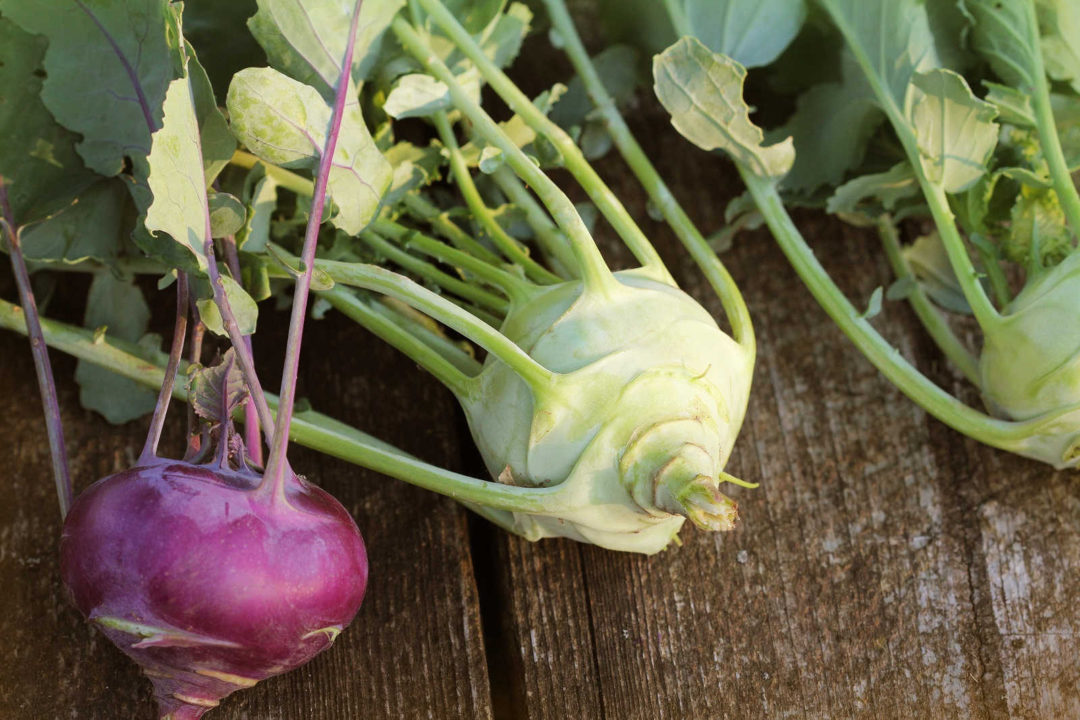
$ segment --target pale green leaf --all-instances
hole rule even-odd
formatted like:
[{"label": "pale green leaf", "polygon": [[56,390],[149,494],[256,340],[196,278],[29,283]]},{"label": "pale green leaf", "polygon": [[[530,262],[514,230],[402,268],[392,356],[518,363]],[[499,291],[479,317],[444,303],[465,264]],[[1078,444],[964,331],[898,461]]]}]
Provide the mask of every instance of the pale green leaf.
[{"label": "pale green leaf", "polygon": [[236,233],[244,226],[246,219],[246,208],[240,200],[231,194],[222,192],[211,192],[207,198],[210,217],[212,238],[222,238]]},{"label": "pale green leaf", "polygon": [[706,150],[722,149],[738,163],[757,175],[769,178],[780,178],[791,168],[794,158],[794,148],[791,138],[767,147],[762,145],[763,133],[749,118],[749,109],[741,93],[747,71],[729,58],[713,53],[695,38],[684,37],[654,59],[654,88],[660,101],[671,115],[674,127],[692,142]]},{"label": "pale green leaf", "polygon": [[167,0],[131,0],[107,3],[65,0],[2,0],[0,13],[30,32],[46,35],[50,43],[43,62],[47,77],[40,97],[59,123],[83,136],[77,147],[87,166],[105,176],[120,174],[128,157],[150,153],[151,133],[161,125],[161,107],[170,82],[182,74],[179,29]]},{"label": "pale green leaf", "polygon": [[[235,75],[228,91],[227,104],[233,131],[252,152],[268,163],[294,168],[316,170],[332,116],[332,109],[313,88],[298,82],[270,68],[248,68]],[[371,221],[392,178],[392,168],[377,148],[366,127],[357,101],[349,100],[346,105],[328,183],[327,193],[337,211],[330,219],[335,226],[351,234],[357,234]]]},{"label": "pale green leaf", "polygon": [[1000,84],[984,81],[988,91],[985,100],[994,105],[998,112],[998,117],[1002,122],[1011,124],[1021,127],[1034,127],[1036,123],[1031,102],[1031,97],[1028,93]]},{"label": "pale green leaf", "polygon": [[869,202],[874,206],[867,213],[876,217],[879,207],[888,212],[896,208],[898,203],[919,196],[920,192],[917,181],[910,165],[902,161],[885,172],[859,176],[839,186],[828,200],[826,206],[827,212],[835,214],[863,213],[861,207]]},{"label": "pale green leaf", "polygon": [[244,188],[244,202],[247,207],[244,225],[237,231],[236,240],[239,247],[247,252],[258,253],[264,250],[270,237],[271,218],[277,204],[277,182],[266,174],[265,166],[260,163],[246,176]]},{"label": "pale green leaf", "polygon": [[412,73],[400,77],[395,81],[383,107],[384,111],[391,117],[398,119],[413,117],[425,117],[440,111],[446,110],[452,107],[448,86],[429,75],[421,73]]},{"label": "pale green leaf", "polygon": [[805,0],[681,0],[687,25],[694,35],[713,51],[726,55],[747,68],[767,65],[777,58],[796,36],[806,19],[807,9]]},{"label": "pale green leaf", "polygon": [[880,285],[871,293],[866,310],[857,317],[865,320],[869,320],[879,315],[882,309],[884,290]]},{"label": "pale green leaf", "polygon": [[192,254],[200,269],[205,269],[204,243],[207,239],[206,215],[207,205],[203,160],[200,151],[200,134],[188,81],[183,78],[172,81],[165,99],[163,125],[153,136],[151,151],[147,159],[149,166],[148,188],[154,199],[146,210],[145,227],[150,234],[164,233]]},{"label": "pale green leaf", "polygon": [[936,69],[915,75],[909,101],[908,116],[917,139],[921,163],[927,178],[951,193],[961,192],[976,182],[986,171],[988,162],[997,142],[998,126],[993,120],[997,114],[995,106],[975,98],[963,77],[949,70]]},{"label": "pale green leaf", "polygon": [[972,35],[974,49],[987,60],[996,74],[1008,84],[1019,89],[1031,89],[1034,85],[1038,48],[1031,45],[1028,39],[1033,36],[1028,7],[1033,0],[964,0],[966,8],[974,19]]},{"label": "pale green leaf", "polygon": [[217,106],[215,95],[206,72],[197,59],[192,49],[187,45],[189,54],[188,68],[195,111],[200,131],[200,139],[205,175],[205,185],[209,187],[231,159],[236,149],[237,143],[230,131],[224,116]]},{"label": "pale green leaf", "polygon": [[[150,310],[140,290],[129,280],[121,280],[109,273],[100,273],[94,276],[87,299],[84,326],[96,330],[105,328],[109,336],[133,342],[140,340],[145,333],[150,317]],[[80,388],[80,401],[83,407],[100,412],[110,423],[119,424],[131,421],[151,411],[156,404],[156,393],[130,380],[89,362],[81,360],[77,363],[75,376]]]},{"label": "pale green leaf", "polygon": [[902,253],[913,274],[918,285],[934,303],[946,310],[963,314],[970,314],[971,310],[950,262],[944,246],[938,234],[935,232],[918,237],[912,245],[904,246]]},{"label": "pale green leaf", "polygon": [[[223,288],[230,307],[242,335],[249,335],[255,332],[257,323],[258,309],[257,305],[248,293],[231,277],[224,274],[221,278]],[[212,298],[205,298],[197,301],[200,317],[202,321],[210,331],[220,336],[227,336],[219,309]]]},{"label": "pale green leaf", "polygon": [[1047,73],[1056,80],[1070,83],[1075,92],[1080,93],[1080,4],[1073,0],[1036,0],[1039,10],[1040,24],[1045,31],[1042,41],[1042,49]]}]

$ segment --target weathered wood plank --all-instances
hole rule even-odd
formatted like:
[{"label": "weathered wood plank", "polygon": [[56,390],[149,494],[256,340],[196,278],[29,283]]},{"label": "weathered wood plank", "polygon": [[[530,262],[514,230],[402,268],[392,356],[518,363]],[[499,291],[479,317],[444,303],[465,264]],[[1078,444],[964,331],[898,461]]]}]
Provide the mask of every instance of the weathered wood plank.
[{"label": "weathered wood plank", "polygon": [[[687,529],[684,546],[647,559],[582,548],[580,563],[567,543],[503,540],[508,610],[515,632],[505,645],[521,666],[527,691],[516,695],[515,718],[564,718],[564,707],[579,707],[581,718],[909,717],[913,711],[926,718],[1071,717],[1077,715],[1076,604],[1078,482],[1043,466],[984,448],[927,417],[878,374],[824,316],[765,232],[744,236],[724,259],[748,295],[759,335],[760,355],[751,407],[730,468],[738,477],[763,483],[759,491],[736,490],[744,523],[732,534],[709,536]],[[638,132],[704,230],[720,228],[724,204],[738,189],[730,167],[689,150],[656,118],[637,114]],[[799,220],[826,263],[857,304],[891,280],[872,236],[805,214]],[[963,386],[946,369],[906,308],[894,305],[877,321],[905,354],[954,391]],[[642,193],[623,177],[613,184],[638,217],[644,217]],[[566,630],[555,632],[537,608],[558,609]],[[665,230],[653,232],[672,258],[671,238]],[[699,298],[709,297],[702,281],[687,283]],[[687,262],[677,260],[680,278],[690,278]]]},{"label": "weathered wood plank", "polygon": [[[354,513],[367,541],[372,570],[368,593],[357,620],[332,648],[306,667],[229,698],[213,714],[222,720],[354,720],[358,718],[486,718],[491,716],[483,642],[463,511],[450,501],[308,451],[294,451],[292,464],[339,498]],[[7,500],[0,509],[0,581],[7,590],[0,595],[0,639],[6,658],[0,680],[0,718],[154,718],[148,684],[129,661],[83,622],[65,598],[58,576],[57,547],[60,529],[30,357],[26,340],[5,332],[0,338],[3,367],[0,377],[0,434],[8,440],[0,451],[0,464],[7,468]],[[331,315],[323,322],[309,323],[300,392],[345,421],[357,423],[424,458],[454,467],[460,463],[460,439],[453,425],[428,419],[453,415],[453,399],[437,384],[344,319]],[[78,407],[70,360],[54,353],[77,486],[130,464],[142,445],[145,421],[114,428]],[[287,317],[266,312],[261,321],[257,352],[265,360],[282,352]],[[175,412],[165,443],[174,452],[181,442],[183,412]],[[265,361],[264,383],[275,385],[277,366]]]}]

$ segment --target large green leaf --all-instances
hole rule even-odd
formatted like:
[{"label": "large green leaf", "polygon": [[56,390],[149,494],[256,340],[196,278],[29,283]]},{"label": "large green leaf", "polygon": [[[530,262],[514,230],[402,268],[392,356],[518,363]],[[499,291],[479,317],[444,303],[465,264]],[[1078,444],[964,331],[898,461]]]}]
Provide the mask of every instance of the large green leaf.
[{"label": "large green leaf", "polygon": [[998,113],[994,105],[975,98],[963,77],[950,70],[936,69],[914,76],[908,113],[917,141],[922,167],[927,178],[951,193],[961,192],[975,183],[984,173],[997,142],[998,125],[992,121]]},{"label": "large green leaf", "polygon": [[1036,35],[1030,27],[1028,6],[1032,0],[965,0],[966,9],[975,20],[971,35],[974,47],[990,64],[995,73],[1009,85],[1030,90],[1034,85],[1034,69],[1038,61],[1039,48],[1032,46],[1028,39]]},{"label": "large green leaf", "polygon": [[[145,333],[150,317],[150,310],[141,292],[130,279],[120,279],[109,273],[99,273],[94,277],[87,300],[84,325],[94,330],[106,328],[110,336],[129,341],[139,341]],[[151,411],[156,404],[156,394],[131,380],[80,359],[76,368],[76,379],[80,386],[80,402],[84,407],[99,412],[111,423],[118,424],[133,420]]]},{"label": "large green leaf", "polygon": [[206,72],[189,46],[188,68],[195,111],[200,131],[200,140],[205,176],[205,184],[208,188],[217,176],[227,165],[236,149],[237,144],[229,129],[228,124],[217,105],[213,89]]},{"label": "large green leaf", "polygon": [[1054,79],[1070,83],[1075,92],[1080,93],[1080,5],[1074,0],[1038,0],[1040,24],[1046,31],[1042,39],[1042,49],[1047,73]]},{"label": "large green leaf", "polygon": [[805,0],[682,0],[683,12],[688,26],[696,37],[712,50],[728,56],[747,68],[767,65],[777,58],[796,36],[803,25],[807,12]]},{"label": "large green leaf", "polygon": [[[314,88],[328,101],[332,100],[346,46],[355,0],[258,0],[258,12],[249,21],[250,30],[265,51],[271,65],[287,75]],[[404,4],[404,0],[365,0],[361,7],[356,45],[351,75],[353,82],[358,84],[369,77],[378,58],[382,38],[393,17]]]},{"label": "large green leaf", "polygon": [[22,244],[25,257],[29,260],[75,263],[90,259],[109,264],[118,254],[123,236],[125,208],[128,202],[127,191],[118,179],[101,179],[78,196],[68,207],[44,220],[27,227],[22,234]]},{"label": "large green leaf", "polygon": [[794,160],[794,148],[791,138],[770,146],[763,146],[763,132],[749,120],[749,108],[742,96],[746,70],[729,58],[712,52],[695,38],[683,37],[654,59],[654,89],[660,101],[672,117],[672,123],[679,132],[700,147],[707,150],[722,149],[739,164],[761,177],[780,178],[790,169]]},{"label": "large green leaf", "polygon": [[[285,167],[316,170],[332,116],[332,109],[314,88],[298,82],[270,68],[249,68],[234,76],[228,94],[227,103],[233,131],[252,152],[267,162]],[[353,100],[346,105],[328,184],[327,193],[337,211],[331,219],[334,225],[351,234],[359,233],[372,219],[391,180],[392,172],[390,165],[378,150],[365,125],[357,102]]]},{"label": "large green leaf", "polygon": [[74,147],[78,137],[57,124],[40,99],[42,84],[40,65],[45,54],[46,42],[25,32],[8,19],[0,17],[0,174],[8,185],[8,197],[16,223],[23,224],[39,219],[69,203],[72,197],[94,180],[94,175],[85,168]]},{"label": "large green leaf", "polygon": [[167,0],[127,0],[123,2],[87,2],[83,0],[1,0],[0,13],[30,32],[45,35],[50,43],[43,62],[47,77],[40,97],[59,123],[83,136],[77,148],[88,167],[105,176],[119,175],[125,165],[125,158],[149,154],[152,132],[161,124],[161,106],[170,81],[182,74],[179,27]]}]

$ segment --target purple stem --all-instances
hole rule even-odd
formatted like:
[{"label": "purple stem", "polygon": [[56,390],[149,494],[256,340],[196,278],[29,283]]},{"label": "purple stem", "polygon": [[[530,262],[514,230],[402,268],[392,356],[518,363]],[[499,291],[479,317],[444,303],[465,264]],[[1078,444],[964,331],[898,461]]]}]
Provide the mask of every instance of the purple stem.
[{"label": "purple stem", "polygon": [[351,70],[359,17],[363,0],[356,0],[353,13],[341,71],[338,80],[332,118],[319,166],[302,253],[304,272],[297,278],[292,310],[277,417],[263,480],[263,484],[270,483],[275,497],[284,497],[287,461],[287,442],[293,411],[301,345],[319,230],[324,210],[326,190],[350,86]]},{"label": "purple stem", "polygon": [[[254,400],[250,396],[245,402],[244,418],[245,442],[250,460],[256,465],[262,466],[263,461],[262,442],[260,425]],[[233,277],[237,282],[241,282],[241,273],[236,242],[234,236],[228,235],[223,239],[226,257],[226,263]],[[253,358],[253,351],[251,337],[245,336],[244,341],[247,351]]]},{"label": "purple stem", "polygon": [[255,369],[252,357],[248,351],[231,306],[224,291],[224,287],[215,257],[213,240],[211,236],[209,214],[207,210],[206,215],[206,240],[204,246],[204,252],[207,262],[207,268],[216,304],[222,317],[223,323],[235,350],[250,396],[254,398],[260,422],[265,430],[267,443],[271,443],[270,430],[273,426],[273,418]]},{"label": "purple stem", "polygon": [[158,446],[174,385],[177,371],[185,340],[188,320],[188,287],[186,274],[178,271],[177,280],[177,300],[173,339],[162,385],[155,407],[147,437],[139,459],[140,466],[156,458]]},{"label": "purple stem", "polygon": [[110,45],[129,78],[135,92],[146,123],[151,134],[157,130],[149,105],[137,73],[115,40],[107,29],[86,5],[80,0],[74,0],[80,9],[92,20]]},{"label": "purple stem", "polygon": [[4,177],[0,175],[0,211],[10,242],[9,252],[21,302],[23,308],[45,416],[55,483],[62,517],[66,517],[72,503],[73,493],[67,454],[64,441],[60,409],[53,375],[26,264],[21,249],[19,233],[9,201]]}]

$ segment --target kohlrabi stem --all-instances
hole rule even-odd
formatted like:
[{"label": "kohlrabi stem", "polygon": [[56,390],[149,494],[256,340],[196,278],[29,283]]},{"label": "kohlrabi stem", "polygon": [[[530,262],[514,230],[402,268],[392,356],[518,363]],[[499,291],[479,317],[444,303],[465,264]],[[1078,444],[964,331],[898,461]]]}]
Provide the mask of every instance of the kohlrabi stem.
[{"label": "kohlrabi stem", "polygon": [[468,377],[452,363],[421,339],[401,327],[391,319],[380,314],[350,291],[337,287],[319,294],[330,303],[333,307],[405,355],[425,369],[457,395],[467,392],[469,386]]},{"label": "kohlrabi stem", "polygon": [[[406,247],[415,249],[442,262],[455,266],[479,279],[486,284],[498,288],[512,301],[521,301],[530,296],[536,287],[530,282],[442,242],[411,229],[388,220],[376,220],[372,225],[374,232],[399,242]],[[505,310],[505,304],[501,309]]]},{"label": "kohlrabi stem", "polygon": [[[263,462],[262,437],[258,414],[254,400],[250,395],[244,402],[244,439],[248,458],[256,465],[261,466]],[[242,279],[237,244],[233,235],[227,235],[223,240],[226,257],[226,263],[236,283],[241,283]],[[244,343],[247,351],[253,358],[253,348],[250,336],[244,336]]]},{"label": "kohlrabi stem", "polygon": [[254,366],[252,355],[247,350],[244,338],[225,292],[223,282],[217,266],[213,240],[210,236],[209,215],[207,213],[207,239],[204,244],[204,251],[207,261],[207,270],[215,302],[222,319],[222,323],[233,346],[246,384],[250,395],[255,401],[259,420],[263,430],[265,440],[269,446],[273,437],[270,434],[274,426],[272,416]]},{"label": "kohlrabi stem", "polygon": [[149,430],[138,462],[140,465],[149,463],[157,457],[157,451],[174,385],[185,342],[188,321],[189,289],[186,273],[178,271],[176,282],[176,309],[173,335],[165,375],[152,416]]},{"label": "kohlrabi stem", "polygon": [[558,186],[523,153],[459,83],[454,75],[403,17],[399,16],[392,22],[392,28],[401,43],[426,69],[447,86],[456,108],[469,118],[478,134],[488,142],[502,151],[507,161],[519,176],[532,186],[569,239],[586,290],[603,293],[617,282],[600,253],[588,229],[574,205]]},{"label": "kohlrabi stem", "polygon": [[677,36],[693,36],[693,31],[686,16],[684,9],[681,4],[681,0],[663,0],[665,8]]},{"label": "kohlrabi stem", "polygon": [[59,405],[54,378],[27,267],[21,248],[20,229],[16,224],[13,212],[9,202],[5,179],[0,175],[0,230],[6,232],[9,244],[8,249],[21,303],[23,308],[26,333],[29,338],[45,419],[55,486],[62,517],[66,517],[73,501],[73,491]]},{"label": "kohlrabi stem", "polygon": [[527,276],[536,282],[557,283],[561,281],[559,277],[540,265],[500,226],[481,196],[473,181],[470,170],[465,161],[453,130],[445,112],[440,111],[433,114],[431,118],[438,134],[449,156],[451,172],[465,202],[475,219],[506,258],[522,266]]},{"label": "kohlrabi stem", "polygon": [[[423,462],[388,444],[347,425],[314,411],[308,411],[294,416],[290,429],[291,438],[301,445],[459,500],[497,509],[540,514],[557,514],[569,505],[562,485],[545,488],[518,487],[465,476]],[[41,328],[47,345],[153,388],[160,387],[165,377],[159,354],[135,343],[109,337],[95,338],[94,331],[44,319]],[[25,316],[20,307],[0,299],[0,327],[26,335]],[[187,388],[180,382],[174,386],[174,398],[187,400]],[[267,394],[267,401],[276,407],[278,398]]]},{"label": "kohlrabi stem", "polygon": [[[554,374],[535,361],[519,347],[493,327],[483,322],[446,299],[424,288],[410,279],[375,265],[319,260],[314,264],[344,284],[380,293],[399,300],[423,312],[439,322],[458,332],[493,355],[513,369],[531,388],[543,393]],[[283,257],[290,257],[282,249],[275,247]]]},{"label": "kohlrabi stem", "polygon": [[352,63],[359,17],[363,0],[355,0],[348,37],[338,79],[333,111],[317,173],[302,252],[303,270],[296,280],[280,394],[280,404],[263,480],[273,488],[273,496],[283,501],[287,477],[287,450],[289,430],[293,412],[302,338],[319,232],[322,221],[329,175],[332,167],[344,111],[348,100],[358,104],[355,94],[350,99]]},{"label": "kohlrabi stem", "polygon": [[[419,3],[465,55],[472,61],[483,77],[511,109],[516,113],[535,131],[549,140],[560,152],[567,167],[640,263],[658,277],[669,277],[666,267],[644,234],[617,198],[598,175],[570,136],[538,108],[491,60],[473,38],[439,0],[419,0]],[[530,178],[523,176],[526,181],[538,188]]]},{"label": "kohlrabi stem", "polygon": [[575,261],[569,243],[544,209],[511,168],[502,163],[490,176],[503,193],[520,209],[525,213],[526,220],[535,233],[541,248],[548,256],[554,270],[563,277],[577,277]]},{"label": "kohlrabi stem", "polygon": [[1011,301],[1011,292],[1008,281],[1001,267],[1000,260],[987,246],[987,241],[976,233],[968,232],[990,284],[991,289],[997,302],[998,308],[1005,309]]},{"label": "kohlrabi stem", "polygon": [[505,314],[508,308],[508,301],[478,286],[452,276],[438,268],[433,264],[412,255],[386,240],[377,233],[370,230],[360,232],[359,238],[378,253],[402,267],[451,292],[497,314]]},{"label": "kohlrabi stem", "polygon": [[773,180],[762,178],[737,164],[737,168],[774,237],[804,283],[824,310],[873,365],[904,393],[931,414],[954,429],[990,445],[1017,452],[1017,445],[1030,431],[1033,422],[1020,423],[995,419],[964,404],[933,383],[902,357],[897,349],[884,339],[847,299],[822,267],[788,215]]},{"label": "kohlrabi stem", "polygon": [[888,259],[898,279],[907,281],[911,287],[907,298],[913,310],[934,341],[946,356],[972,384],[979,385],[978,364],[976,358],[960,341],[949,326],[946,320],[932,303],[918,284],[910,267],[902,252],[896,228],[890,216],[884,215],[878,220],[878,230]]},{"label": "kohlrabi stem", "polygon": [[503,261],[498,255],[479,243],[449,218],[444,211],[428,201],[418,194],[410,193],[405,195],[402,202],[409,215],[430,224],[433,229],[448,240],[456,247],[473,255],[479,259],[492,264],[498,264]]},{"label": "kohlrabi stem", "polygon": [[1039,33],[1035,0],[1023,3],[1028,16],[1026,40],[1030,47],[1033,64],[1032,70],[1034,85],[1032,89],[1032,104],[1043,155],[1046,161],[1054,187],[1069,224],[1076,238],[1080,238],[1080,196],[1073,181],[1064,157],[1053,115],[1048,84],[1042,54],[1042,39]]},{"label": "kohlrabi stem", "polygon": [[615,145],[671,228],[699,266],[718,295],[732,328],[735,339],[751,351],[755,350],[755,340],[750,315],[740,291],[732,278],[674,196],[634,137],[599,75],[580,38],[563,0],[544,0],[553,26],[562,40],[562,46],[582,81],[591,100],[603,118]]},{"label": "kohlrabi stem", "polygon": [[481,371],[483,364],[464,348],[472,346],[466,341],[455,341],[446,336],[434,320],[402,302],[393,298],[369,296],[365,298],[361,298],[372,311],[383,317],[423,342],[467,376],[474,376]]}]

